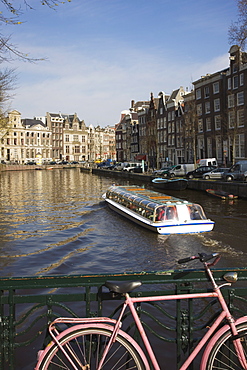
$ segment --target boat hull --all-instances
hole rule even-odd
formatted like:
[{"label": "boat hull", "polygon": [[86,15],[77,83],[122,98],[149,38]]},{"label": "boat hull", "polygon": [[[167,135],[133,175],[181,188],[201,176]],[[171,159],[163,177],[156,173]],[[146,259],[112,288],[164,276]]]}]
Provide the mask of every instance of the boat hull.
[{"label": "boat hull", "polygon": [[124,207],[113,201],[106,198],[105,199],[108,204],[109,208],[113,210],[122,216],[126,218],[147,229],[162,235],[181,234],[187,234],[208,232],[212,231],[214,226],[214,222],[209,220],[200,220],[192,222],[187,222],[174,224],[174,223],[170,221],[162,222],[152,222],[141,216],[137,216],[135,213],[130,210],[128,210]]},{"label": "boat hull", "polygon": [[185,190],[187,187],[188,181],[185,179],[175,179],[173,180],[158,178],[152,180],[152,184],[154,188],[164,190]]},{"label": "boat hull", "polygon": [[207,189],[206,190],[207,194],[217,197],[218,197],[224,200],[233,200],[238,198],[238,196],[231,194],[221,190]]}]

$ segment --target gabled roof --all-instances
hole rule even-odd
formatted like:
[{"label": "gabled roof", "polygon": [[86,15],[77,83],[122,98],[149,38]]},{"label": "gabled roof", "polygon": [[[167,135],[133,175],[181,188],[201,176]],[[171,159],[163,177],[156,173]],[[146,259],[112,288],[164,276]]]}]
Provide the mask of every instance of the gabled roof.
[{"label": "gabled roof", "polygon": [[46,126],[41,120],[31,119],[23,119],[21,120],[23,125],[23,126],[27,127],[26,126],[32,127],[38,125],[42,125],[40,126],[46,127]]}]

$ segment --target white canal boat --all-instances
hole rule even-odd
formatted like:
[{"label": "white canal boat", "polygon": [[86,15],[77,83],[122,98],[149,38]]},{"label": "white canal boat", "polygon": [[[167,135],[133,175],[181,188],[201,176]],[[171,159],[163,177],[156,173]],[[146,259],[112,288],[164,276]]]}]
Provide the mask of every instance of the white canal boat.
[{"label": "white canal boat", "polygon": [[208,232],[212,230],[215,222],[207,218],[201,206],[196,204],[167,195],[149,190],[141,187],[133,186],[111,186],[103,196],[109,207],[118,213],[128,218],[138,224],[148,229],[163,235],[195,233]]}]

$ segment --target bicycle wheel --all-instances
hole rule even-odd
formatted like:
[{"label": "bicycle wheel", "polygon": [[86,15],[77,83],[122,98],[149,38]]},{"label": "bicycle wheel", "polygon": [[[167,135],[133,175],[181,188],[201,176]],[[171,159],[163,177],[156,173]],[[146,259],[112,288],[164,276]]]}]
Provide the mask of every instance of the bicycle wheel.
[{"label": "bicycle wheel", "polygon": [[[65,352],[65,354],[60,348],[53,344],[42,360],[40,365],[37,369],[42,370],[70,369],[97,370],[100,359],[104,349],[106,346],[113,331],[103,328],[90,328],[76,329],[68,333],[59,340]],[[117,370],[132,369],[145,370],[144,362],[137,350],[126,338],[125,339],[120,333],[111,347],[101,368],[103,370]],[[70,358],[73,364],[72,365],[68,358]]]},{"label": "bicycle wheel", "polygon": [[[228,369],[234,370],[245,369],[241,365],[235,350],[232,338],[232,334],[230,330],[228,330],[220,337],[213,347],[208,357],[205,369],[210,370],[216,369],[219,370],[230,370]],[[244,323],[237,326],[238,331],[241,336],[242,332],[241,341],[243,348],[246,355],[247,360],[247,323]]]}]

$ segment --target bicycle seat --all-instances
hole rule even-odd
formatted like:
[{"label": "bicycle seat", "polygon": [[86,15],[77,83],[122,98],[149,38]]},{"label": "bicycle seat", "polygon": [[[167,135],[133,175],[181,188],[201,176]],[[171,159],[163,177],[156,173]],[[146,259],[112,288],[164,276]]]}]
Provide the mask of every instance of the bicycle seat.
[{"label": "bicycle seat", "polygon": [[111,291],[117,293],[125,293],[130,292],[142,285],[142,282],[140,281],[122,281],[116,282],[110,281],[106,281],[104,285]]}]

